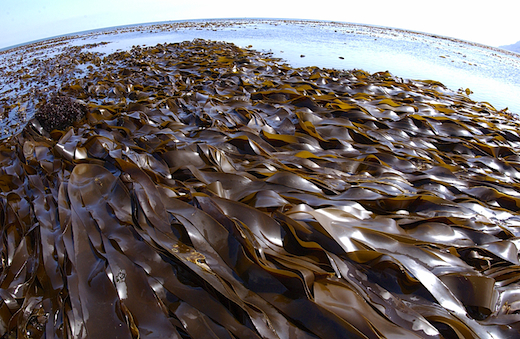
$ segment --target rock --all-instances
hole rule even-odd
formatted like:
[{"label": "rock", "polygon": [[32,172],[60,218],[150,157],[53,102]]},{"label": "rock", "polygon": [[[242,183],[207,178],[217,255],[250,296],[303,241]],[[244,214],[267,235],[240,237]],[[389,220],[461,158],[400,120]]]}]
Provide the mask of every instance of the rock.
[{"label": "rock", "polygon": [[71,126],[74,122],[79,120],[86,114],[87,110],[86,106],[81,102],[64,95],[54,94],[48,101],[43,104],[35,115],[35,117],[43,128],[45,131],[50,132],[55,129],[62,130],[69,126]]}]

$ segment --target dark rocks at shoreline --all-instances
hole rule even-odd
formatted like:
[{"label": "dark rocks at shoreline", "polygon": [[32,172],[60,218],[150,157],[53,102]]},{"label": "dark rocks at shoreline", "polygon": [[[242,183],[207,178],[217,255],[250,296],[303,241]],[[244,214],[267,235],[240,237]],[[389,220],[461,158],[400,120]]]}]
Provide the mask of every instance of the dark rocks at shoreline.
[{"label": "dark rocks at shoreline", "polygon": [[62,130],[79,120],[86,114],[87,110],[85,105],[66,96],[57,94],[53,94],[49,100],[42,105],[35,115],[36,118],[45,131],[50,132],[55,129]]}]

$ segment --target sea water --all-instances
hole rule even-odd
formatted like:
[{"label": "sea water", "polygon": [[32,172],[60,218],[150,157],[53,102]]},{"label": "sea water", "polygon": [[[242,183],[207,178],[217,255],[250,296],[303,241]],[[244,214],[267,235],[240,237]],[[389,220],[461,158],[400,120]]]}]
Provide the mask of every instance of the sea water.
[{"label": "sea water", "polygon": [[[281,58],[293,67],[314,66],[349,70],[362,69],[370,73],[388,71],[395,76],[406,79],[439,81],[453,91],[470,89],[473,93],[469,97],[476,101],[486,101],[499,110],[508,108],[511,113],[520,116],[520,54],[460,40],[428,34],[381,27],[337,22],[288,20],[244,19],[227,19],[165,22],[104,29],[80,33],[56,40],[49,40],[48,48],[44,41],[31,53],[22,46],[0,53],[0,67],[10,64],[14,67],[25,67],[27,72],[35,71],[30,69],[31,59],[49,59],[65,46],[82,46],[84,51],[97,52],[104,54],[130,49],[134,46],[151,46],[161,43],[171,43],[201,39],[231,42],[241,47],[248,47],[265,52],[271,52],[273,57]],[[16,113],[10,112],[8,122],[1,121],[2,139],[23,127],[24,121],[12,123]],[[12,85],[0,75],[0,97],[15,96],[20,92],[10,90]]]},{"label": "sea water", "polygon": [[272,52],[274,57],[282,58],[294,67],[313,66],[342,69],[362,69],[371,73],[382,71],[388,71],[394,75],[406,79],[436,80],[453,90],[469,88],[473,93],[469,97],[476,101],[487,101],[499,110],[507,108],[513,113],[520,115],[520,54],[482,45],[434,35],[381,27],[331,22],[272,20],[214,20],[213,22],[226,24],[216,26],[212,25],[206,26],[201,21],[199,26],[183,27],[165,32],[157,28],[144,31],[131,31],[117,34],[93,35],[76,43],[105,41],[110,43],[92,49],[105,53],[128,49],[133,45],[154,45],[158,43],[178,42],[198,38],[231,42],[243,47],[251,46],[255,49]]}]

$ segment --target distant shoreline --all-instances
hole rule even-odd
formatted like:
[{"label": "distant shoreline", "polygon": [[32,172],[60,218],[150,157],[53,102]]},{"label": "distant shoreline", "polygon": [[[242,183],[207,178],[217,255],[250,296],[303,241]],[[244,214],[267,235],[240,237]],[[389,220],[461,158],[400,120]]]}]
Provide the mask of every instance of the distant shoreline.
[{"label": "distant shoreline", "polygon": [[[21,96],[48,86],[44,83],[37,84],[32,60],[52,60],[61,52],[68,58],[81,58],[80,49],[87,53],[93,52],[102,58],[116,52],[129,50],[133,47],[187,41],[200,38],[215,41],[231,42],[241,47],[254,46],[255,50],[267,52],[296,68],[314,66],[342,70],[362,69],[371,73],[386,71],[404,79],[423,79],[439,81],[453,92],[461,91],[472,94],[472,100],[490,103],[499,109],[507,109],[516,114],[520,114],[520,107],[514,99],[520,91],[520,55],[493,47],[452,38],[407,30],[370,25],[330,21],[282,19],[237,19],[189,20],[139,24],[98,29],[69,34],[31,42],[0,51],[0,68],[4,80],[0,87],[1,103],[5,106],[4,112],[14,111],[11,106],[17,104],[26,112],[25,101],[15,103]],[[84,75],[90,73],[86,68],[77,71]]]},{"label": "distant shoreline", "polygon": [[57,42],[90,36],[102,35],[111,32],[123,33],[132,30],[145,31],[151,28],[158,29],[192,27],[203,24],[224,23],[228,25],[236,24],[237,25],[247,24],[270,23],[309,24],[331,24],[346,27],[362,27],[376,30],[380,33],[385,32],[398,32],[410,35],[423,36],[440,39],[456,43],[461,43],[507,54],[514,57],[520,58],[520,54],[512,51],[501,48],[451,37],[430,33],[397,28],[366,24],[335,21],[304,19],[293,19],[245,18],[226,18],[224,19],[205,19],[165,21],[135,24],[108,27],[70,33],[41,39],[31,41],[3,48],[0,48],[0,55],[6,52],[15,51],[20,48],[38,46],[44,43],[50,43]]}]

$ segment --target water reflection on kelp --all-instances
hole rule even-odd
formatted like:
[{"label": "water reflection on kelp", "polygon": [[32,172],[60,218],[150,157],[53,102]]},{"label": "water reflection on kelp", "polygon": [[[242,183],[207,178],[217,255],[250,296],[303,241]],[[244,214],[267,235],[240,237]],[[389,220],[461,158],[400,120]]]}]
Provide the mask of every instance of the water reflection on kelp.
[{"label": "water reflection on kelp", "polygon": [[520,205],[518,121],[486,104],[473,102],[464,95],[452,93],[436,82],[404,81],[387,73],[372,74],[311,68],[293,69],[265,55],[228,44],[197,40],[185,43],[134,49],[105,57],[97,70],[80,79],[70,79],[59,92],[88,104],[87,116],[70,128],[46,132],[31,125],[1,145],[0,210],[2,249],[0,328],[3,337],[34,338],[419,338],[511,338],[518,334],[520,281],[517,243]]}]

